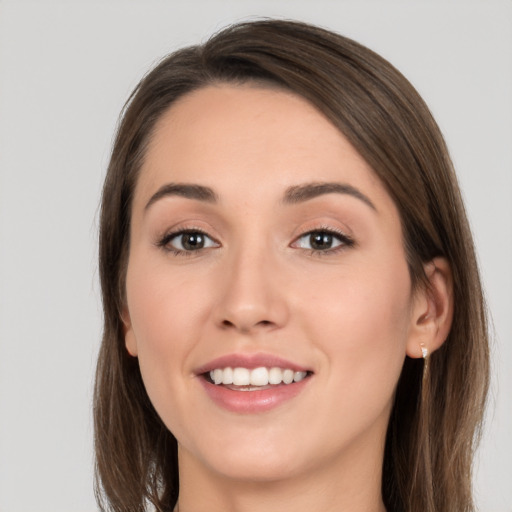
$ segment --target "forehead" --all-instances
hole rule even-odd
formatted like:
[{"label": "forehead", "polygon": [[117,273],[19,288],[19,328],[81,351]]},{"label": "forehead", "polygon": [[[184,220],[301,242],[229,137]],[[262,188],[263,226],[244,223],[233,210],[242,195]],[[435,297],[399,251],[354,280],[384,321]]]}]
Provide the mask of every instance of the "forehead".
[{"label": "forehead", "polygon": [[391,201],[380,181],[369,166],[343,135],[327,118],[305,99],[293,93],[276,88],[251,85],[231,85],[221,84],[203,88],[186,95],[171,106],[158,121],[148,148],[137,187],[136,196],[148,197],[159,187],[168,182],[198,183],[213,188],[221,195],[239,195],[278,194],[284,189],[304,183],[328,181],[344,182]]}]

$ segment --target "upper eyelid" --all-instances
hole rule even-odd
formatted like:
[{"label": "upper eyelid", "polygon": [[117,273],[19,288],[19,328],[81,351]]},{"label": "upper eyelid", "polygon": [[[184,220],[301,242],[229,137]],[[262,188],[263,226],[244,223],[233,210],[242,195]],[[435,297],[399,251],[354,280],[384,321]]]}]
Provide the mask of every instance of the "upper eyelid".
[{"label": "upper eyelid", "polygon": [[215,243],[220,244],[218,240],[207,232],[207,231],[197,227],[193,228],[186,227],[174,230],[170,230],[166,232],[162,235],[157,238],[156,245],[162,247],[168,244],[173,240],[181,235],[189,233],[199,233],[207,237]]},{"label": "upper eyelid", "polygon": [[[218,238],[210,234],[208,230],[202,228],[197,226],[185,226],[174,229],[171,229],[158,237],[157,240],[156,245],[162,246],[167,244],[175,238],[183,234],[197,232],[209,238],[215,243],[220,245],[221,243]],[[337,237],[344,243],[350,242],[351,244],[355,243],[353,236],[345,231],[331,226],[320,225],[322,226],[312,227],[307,229],[294,237],[290,244],[291,245],[295,243],[302,238],[316,232],[325,232]]]},{"label": "upper eyelid", "polygon": [[353,236],[345,231],[337,228],[323,226],[309,229],[296,236],[293,241],[295,241],[305,236],[309,235],[313,233],[324,232],[345,239],[353,241]]},{"label": "upper eyelid", "polygon": [[213,239],[216,238],[212,235],[211,235],[209,230],[198,226],[192,225],[184,225],[186,226],[173,227],[165,230],[157,237],[161,239],[166,237],[170,237],[177,236],[184,233],[200,233]]}]

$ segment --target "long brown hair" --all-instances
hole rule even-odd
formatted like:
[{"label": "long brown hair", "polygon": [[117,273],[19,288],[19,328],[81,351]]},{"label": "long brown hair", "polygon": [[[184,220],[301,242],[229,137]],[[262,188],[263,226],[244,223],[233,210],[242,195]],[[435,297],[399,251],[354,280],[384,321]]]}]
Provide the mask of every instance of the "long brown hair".
[{"label": "long brown hair", "polygon": [[471,490],[471,462],[478,437],[488,385],[489,362],[486,313],[472,239],[456,179],[443,137],[429,110],[414,88],[393,66],[372,51],[351,40],[321,28],[297,22],[264,20],[234,25],[213,36],[204,44],[183,49],[166,57],[140,82],[126,104],[119,126],[103,190],[100,227],[100,272],[104,312],[104,333],[98,361],[94,403],[97,497],[102,510],[142,512],[151,506],[158,511],[173,511],[179,490],[176,440],[160,419],[146,395],[137,361],[126,353],[121,316],[125,295],[124,281],[128,256],[131,201],[138,174],[157,119],[180,97],[196,89],[217,83],[265,82],[287,89],[307,99],[329,118],[361,154],[387,188],[400,213],[409,268],[414,286],[425,286],[424,263],[442,255],[451,265],[454,287],[454,315],[452,329],[444,345],[432,355],[425,379],[422,360],[406,359],[397,388],[388,429],[383,466],[382,495],[388,511],[419,512],[474,511]]}]

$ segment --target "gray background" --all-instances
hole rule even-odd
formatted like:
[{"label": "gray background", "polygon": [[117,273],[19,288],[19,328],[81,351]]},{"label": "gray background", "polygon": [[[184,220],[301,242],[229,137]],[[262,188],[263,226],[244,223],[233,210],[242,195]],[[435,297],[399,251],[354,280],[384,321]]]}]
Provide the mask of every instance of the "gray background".
[{"label": "gray background", "polygon": [[378,51],[404,72],[428,102],[447,139],[460,179],[478,248],[483,277],[495,325],[493,384],[486,429],[476,468],[475,487],[480,509],[486,512],[512,512],[512,314],[512,3],[508,1],[342,1],[242,0],[58,2],[0,1],[0,512],[76,512],[96,510],[92,490],[92,454],[91,397],[94,363],[101,331],[101,310],[97,277],[97,204],[117,116],[132,87],[156,60],[172,49],[199,41],[230,22],[255,15],[291,17],[321,24],[354,38]]}]

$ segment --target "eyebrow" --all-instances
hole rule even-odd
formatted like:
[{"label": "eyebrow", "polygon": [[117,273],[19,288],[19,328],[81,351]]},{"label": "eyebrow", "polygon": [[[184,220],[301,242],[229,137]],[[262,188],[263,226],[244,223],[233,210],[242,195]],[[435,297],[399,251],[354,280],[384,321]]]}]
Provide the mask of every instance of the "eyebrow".
[{"label": "eyebrow", "polygon": [[169,183],[159,188],[155,194],[154,193],[145,206],[145,210],[146,210],[157,201],[165,197],[176,196],[212,203],[216,203],[218,200],[216,193],[210,188],[202,185],[181,183]]},{"label": "eyebrow", "polygon": [[284,197],[284,204],[295,204],[304,202],[323,195],[335,193],[336,194],[345,194],[360,200],[377,212],[377,209],[372,201],[358,189],[348,184],[333,182],[315,182],[289,187],[286,191]]},{"label": "eyebrow", "polygon": [[[348,184],[333,182],[314,182],[290,187],[286,190],[283,199],[284,204],[295,204],[302,203],[320,196],[333,193],[340,194],[345,194],[359,199],[375,211],[378,211],[373,203],[368,197],[355,187]],[[214,190],[209,187],[195,184],[179,183],[170,183],[164,185],[158,189],[156,193],[152,195],[145,207],[146,210],[157,201],[165,197],[176,196],[197,200],[210,203],[218,203],[218,197]]]}]

